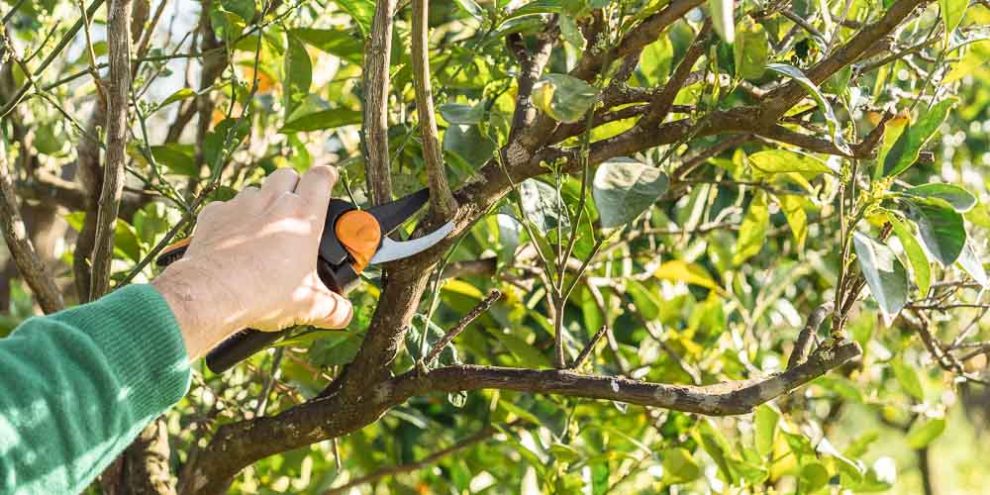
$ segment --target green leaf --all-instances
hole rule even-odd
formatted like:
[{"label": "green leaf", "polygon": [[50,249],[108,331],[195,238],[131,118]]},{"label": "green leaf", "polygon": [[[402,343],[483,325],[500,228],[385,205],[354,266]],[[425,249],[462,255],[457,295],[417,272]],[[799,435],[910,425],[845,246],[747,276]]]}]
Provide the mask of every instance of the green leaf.
[{"label": "green leaf", "polygon": [[157,108],[162,108],[172,103],[196,96],[197,92],[190,88],[181,88],[173,93],[161,102],[159,103]]},{"label": "green leaf", "polygon": [[969,3],[969,0],[939,0],[939,4],[945,30],[945,37],[946,43],[948,43],[954,30],[958,27],[963,18]]},{"label": "green leaf", "polygon": [[367,36],[370,32],[375,10],[375,0],[335,0],[334,3],[353,18],[364,36]]},{"label": "green leaf", "polygon": [[895,358],[890,363],[895,377],[905,392],[917,400],[924,401],[924,390],[917,373],[915,369],[907,364],[900,358]]},{"label": "green leaf", "polygon": [[816,84],[812,81],[799,69],[788,64],[774,63],[770,63],[766,67],[775,72],[793,79],[799,84],[814,98],[825,117],[835,145],[840,149],[851,154],[851,151],[842,136],[841,126],[830,104],[821,92]]},{"label": "green leaf", "polygon": [[484,104],[469,105],[454,103],[440,105],[439,109],[442,117],[450,124],[468,125],[479,124],[484,116],[485,108]]},{"label": "green leaf", "polygon": [[906,270],[890,249],[886,246],[875,241],[866,235],[856,231],[853,235],[854,246],[861,269],[873,296],[877,301],[881,311],[888,320],[899,312],[907,302],[908,282]]},{"label": "green leaf", "polygon": [[518,359],[519,363],[531,368],[549,367],[550,363],[549,359],[532,345],[516,335],[502,331],[497,330],[493,332],[498,340]]},{"label": "green leaf", "polygon": [[907,444],[913,449],[918,450],[926,447],[943,433],[946,427],[946,421],[943,417],[924,421],[916,421],[911,427],[906,437]]},{"label": "green leaf", "polygon": [[246,21],[250,21],[255,17],[256,8],[254,0],[221,0],[221,5],[225,11],[234,13]]},{"label": "green leaf", "polygon": [[728,443],[724,437],[712,423],[710,419],[704,419],[699,422],[698,430],[702,446],[707,453],[715,462],[725,479],[731,484],[735,484],[735,476],[730,467],[728,456],[730,455],[731,449]]},{"label": "green leaf", "polygon": [[821,462],[813,461],[802,466],[800,474],[800,493],[813,493],[826,485],[830,477],[827,469]]},{"label": "green leaf", "polygon": [[304,44],[297,38],[291,35],[286,35],[287,48],[284,58],[284,76],[283,86],[284,94],[283,105],[285,110],[284,118],[288,119],[296,108],[310,95],[309,91],[312,81],[312,64]]},{"label": "green leaf", "polygon": [[826,163],[811,156],[781,149],[760,151],[748,156],[749,162],[754,169],[766,174],[788,173],[793,172],[812,174],[818,174],[830,172],[835,172]]},{"label": "green leaf", "polygon": [[908,225],[903,222],[891,214],[888,219],[892,226],[895,234],[900,241],[904,249],[906,255],[911,265],[916,285],[918,286],[919,292],[923,295],[927,294],[930,287],[931,279],[931,272],[930,261],[927,255]]},{"label": "green leaf", "polygon": [[289,33],[307,44],[324,52],[341,58],[352,63],[361,64],[363,57],[363,46],[359,38],[355,37],[351,32],[341,29],[296,28]]},{"label": "green leaf", "polygon": [[922,149],[944,120],[957,100],[952,98],[939,102],[922,115],[914,125],[908,124],[885,157],[883,167],[883,177],[896,176],[903,172],[916,162]]},{"label": "green leaf", "polygon": [[565,74],[546,74],[534,87],[531,100],[536,107],[556,120],[571,123],[582,119],[595,103],[597,99],[597,90],[586,82]]},{"label": "green leaf", "polygon": [[737,267],[750,258],[758,254],[764,245],[769,225],[769,212],[766,193],[762,190],[757,192],[750,204],[746,215],[740,227],[732,262]]},{"label": "green leaf", "polygon": [[194,156],[195,150],[192,145],[182,145],[174,143],[164,145],[154,146],[150,148],[152,155],[157,163],[161,164],[168,168],[171,172],[192,177],[198,177],[199,173],[199,168],[196,163]]},{"label": "green leaf", "polygon": [[904,193],[911,196],[930,198],[939,198],[949,203],[957,212],[966,212],[970,210],[975,206],[977,201],[975,196],[962,187],[956,185],[940,183],[932,183],[918,186],[907,189]]},{"label": "green leaf", "polygon": [[786,194],[784,195],[776,196],[777,200],[794,237],[798,250],[803,250],[808,231],[807,215],[804,208],[805,204],[807,200],[800,195]]},{"label": "green leaf", "polygon": [[964,248],[962,253],[958,259],[958,263],[963,270],[970,275],[971,278],[985,289],[990,288],[990,280],[981,260],[975,250],[970,239]]},{"label": "green leaf", "polygon": [[523,213],[528,220],[544,233],[548,232],[561,226],[569,225],[569,218],[566,212],[561,210],[563,203],[556,189],[545,183],[535,179],[529,179],[519,184],[519,191]]},{"label": "green leaf", "polygon": [[958,259],[966,243],[967,234],[965,229],[963,217],[947,201],[936,198],[917,198],[906,201],[908,217],[916,223],[919,229],[921,240],[931,255],[945,266],[950,266]]},{"label": "green leaf", "polygon": [[362,114],[360,111],[342,108],[319,111],[296,117],[295,117],[281,128],[279,132],[286,133],[303,132],[332,129],[349,125],[356,125],[362,123]]},{"label": "green leaf", "polygon": [[659,169],[628,158],[617,158],[599,165],[593,180],[592,192],[601,220],[601,227],[606,228],[615,228],[631,222],[652,205],[667,191],[669,178]]},{"label": "green leaf", "polygon": [[772,406],[765,404],[757,408],[754,416],[755,440],[756,448],[761,456],[766,457],[773,453],[773,447],[778,425],[782,414]]},{"label": "green leaf", "polygon": [[655,85],[659,84],[667,80],[671,71],[674,54],[674,49],[670,38],[666,36],[662,36],[658,39],[644,48],[640,61],[640,68],[648,83]]},{"label": "green leaf", "polygon": [[444,131],[443,144],[444,151],[455,155],[471,168],[478,167],[491,159],[494,148],[492,141],[481,134],[477,125],[452,125]]},{"label": "green leaf", "polygon": [[297,107],[304,102],[309,95],[309,88],[313,81],[313,64],[306,50],[306,46],[297,38],[291,35],[286,35],[287,48],[285,54],[283,89],[285,93],[282,105],[285,107],[285,119],[289,118]]},{"label": "green leaf", "polygon": [[661,455],[663,470],[663,478],[666,483],[673,484],[685,483],[693,481],[697,479],[701,476],[701,471],[700,467],[690,452],[682,448],[672,448],[661,451]]},{"label": "green leaf", "polygon": [[141,250],[140,243],[135,228],[122,219],[116,219],[115,223],[114,246],[114,250],[117,256],[128,258],[132,261],[137,262],[141,259]]},{"label": "green leaf", "polygon": [[734,0],[708,0],[708,5],[710,12],[710,16],[715,30],[726,43],[733,44],[735,36],[734,13]]},{"label": "green leaf", "polygon": [[768,59],[769,49],[768,35],[762,25],[747,17],[740,23],[736,42],[733,47],[736,76],[739,78],[753,80],[759,79],[764,75]]},{"label": "green leaf", "polygon": [[477,20],[481,21],[484,17],[484,10],[473,0],[455,0],[461,9]]}]

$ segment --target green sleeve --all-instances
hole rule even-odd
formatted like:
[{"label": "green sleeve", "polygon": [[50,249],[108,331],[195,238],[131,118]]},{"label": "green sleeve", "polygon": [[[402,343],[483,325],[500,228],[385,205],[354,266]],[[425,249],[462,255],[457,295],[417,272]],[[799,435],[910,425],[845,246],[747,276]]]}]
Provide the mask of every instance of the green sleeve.
[{"label": "green sleeve", "polygon": [[79,493],[121,453],[146,424],[177,402],[187,392],[190,376],[187,353],[175,317],[161,295],[151,285],[133,285],[122,288],[97,301],[43,317],[32,318],[24,322],[8,338],[0,339],[0,494],[34,494]]}]

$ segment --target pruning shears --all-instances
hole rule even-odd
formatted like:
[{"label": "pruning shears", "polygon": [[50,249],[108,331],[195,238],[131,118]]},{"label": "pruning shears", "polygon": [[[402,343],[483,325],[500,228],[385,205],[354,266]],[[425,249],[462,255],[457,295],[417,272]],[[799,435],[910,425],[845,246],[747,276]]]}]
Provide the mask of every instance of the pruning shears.
[{"label": "pruning shears", "polygon": [[[448,222],[430,233],[412,240],[397,241],[387,237],[424,206],[429,198],[429,189],[423,189],[391,202],[361,210],[351,202],[335,198],[330,201],[318,253],[317,272],[323,283],[334,292],[345,294],[359,283],[361,273],[369,266],[398,260],[412,256],[435,245],[447,237],[453,229],[453,222]],[[207,367],[215,373],[222,373],[276,341],[288,332],[263,332],[251,329],[245,329],[228,338],[206,356]],[[183,256],[191,240],[187,238],[166,247],[155,262],[159,266],[167,266]]]}]

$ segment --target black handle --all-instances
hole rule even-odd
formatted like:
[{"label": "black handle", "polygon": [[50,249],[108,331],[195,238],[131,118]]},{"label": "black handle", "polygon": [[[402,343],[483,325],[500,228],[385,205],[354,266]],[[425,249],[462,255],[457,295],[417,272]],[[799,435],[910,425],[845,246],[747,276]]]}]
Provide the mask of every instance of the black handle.
[{"label": "black handle", "polygon": [[[217,374],[223,373],[242,361],[262,350],[287,334],[287,330],[276,332],[264,332],[252,329],[245,329],[231,336],[207,354],[205,361],[208,369]],[[325,285],[330,289],[339,294],[345,294],[356,285],[359,277],[350,265],[346,263],[335,270],[321,260],[318,264],[318,274]]]}]

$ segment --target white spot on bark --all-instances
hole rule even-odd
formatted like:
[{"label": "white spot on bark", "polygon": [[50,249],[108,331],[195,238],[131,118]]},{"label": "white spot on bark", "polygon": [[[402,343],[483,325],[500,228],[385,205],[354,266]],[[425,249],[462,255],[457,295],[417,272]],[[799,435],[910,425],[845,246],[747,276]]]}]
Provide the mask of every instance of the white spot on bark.
[{"label": "white spot on bark", "polygon": [[620,387],[619,383],[615,380],[611,380],[611,386],[612,390],[616,393],[620,393]]},{"label": "white spot on bark", "polygon": [[26,239],[26,227],[23,221],[19,220],[12,224],[12,228],[15,238],[21,240]]}]

